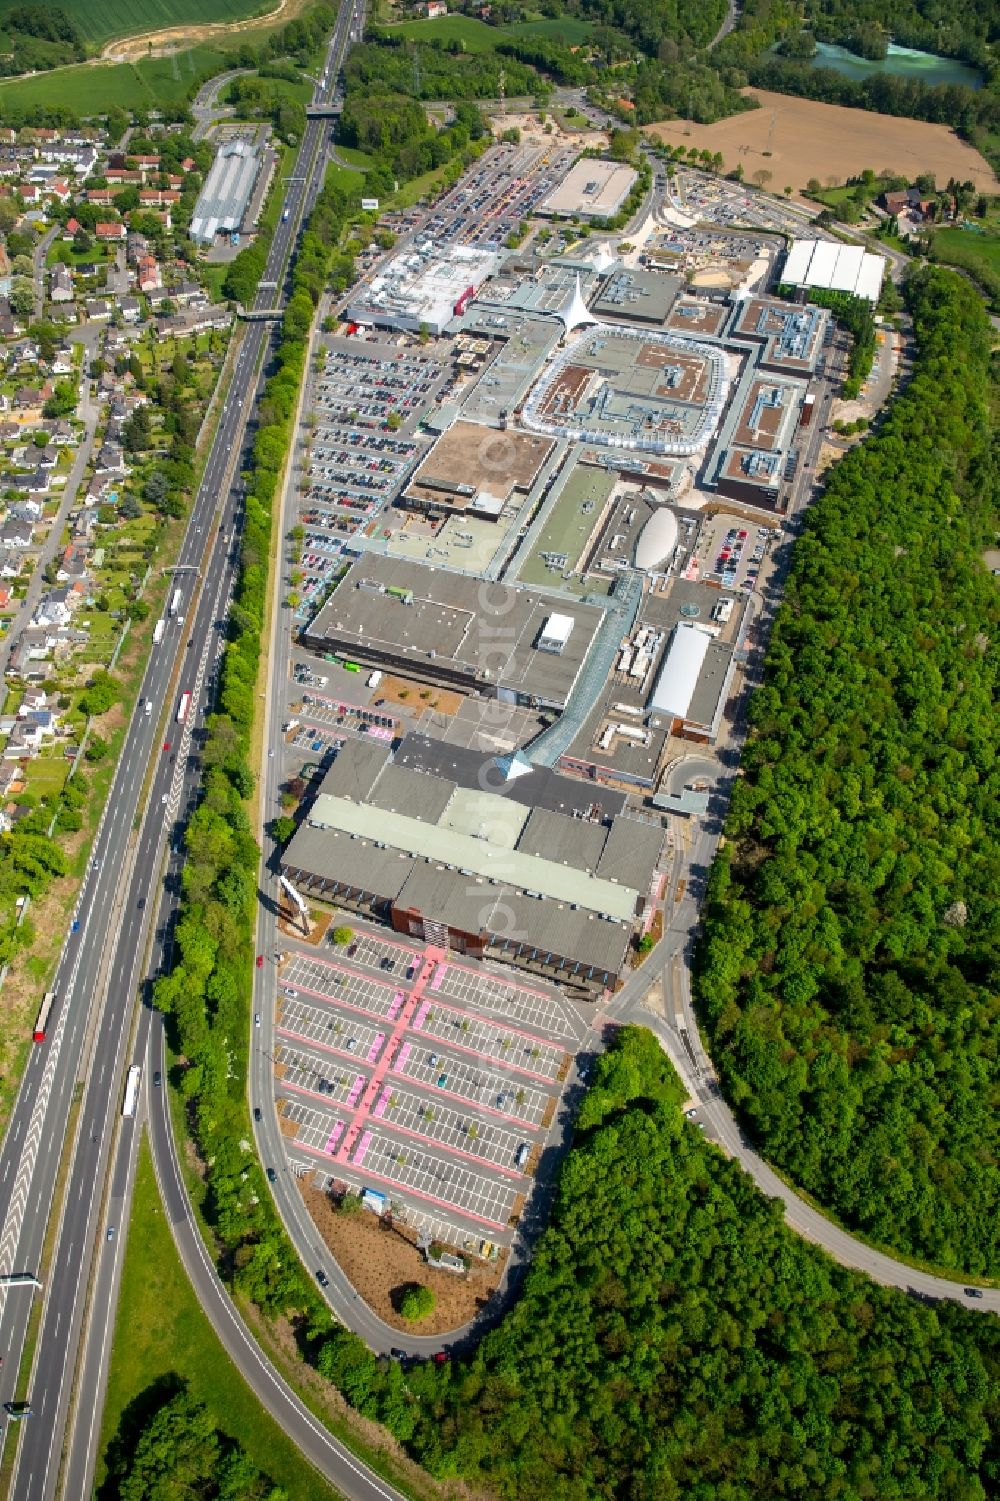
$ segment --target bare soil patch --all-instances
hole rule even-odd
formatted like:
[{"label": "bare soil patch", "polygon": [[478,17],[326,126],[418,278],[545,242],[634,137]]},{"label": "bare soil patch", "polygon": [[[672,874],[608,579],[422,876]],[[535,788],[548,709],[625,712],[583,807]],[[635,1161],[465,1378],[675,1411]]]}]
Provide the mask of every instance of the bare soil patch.
[{"label": "bare soil patch", "polygon": [[704,126],[682,120],[660,122],[647,127],[647,133],[670,143],[721,152],[727,172],[742,164],[748,183],[759,170],[772,173],[767,186],[779,194],[787,184],[798,193],[812,177],[824,185],[839,184],[865,169],[898,171],[912,180],[921,173],[933,172],[941,185],[953,176],[960,181],[971,179],[979,192],[996,192],[999,183],[984,158],[948,127],[750,89],[744,92],[758,100],[762,108]]},{"label": "bare soil patch", "polygon": [[207,23],[202,25],[165,28],[110,41],[93,61],[134,63],[145,58],[163,56],[180,48],[187,49],[223,36],[286,23],[305,9],[310,0],[280,0],[274,9],[238,22]]},{"label": "bare soil patch", "polygon": [[[492,1299],[502,1275],[503,1258],[495,1264],[474,1260],[464,1277],[429,1267],[416,1247],[416,1231],[398,1224],[389,1229],[368,1210],[350,1215],[337,1213],[326,1194],[305,1181],[299,1183],[305,1203],[323,1238],[354,1287],[373,1311],[391,1327],[423,1335],[445,1334],[466,1324]],[[432,1314],[416,1325],[401,1319],[394,1305],[401,1288],[416,1281],[430,1287],[438,1300]]]},{"label": "bare soil patch", "polygon": [[380,685],[379,697],[384,703],[405,704],[412,708],[432,708],[439,714],[452,716],[457,713],[462,702],[462,696],[450,690],[437,688],[431,685],[422,685],[411,680],[390,676],[385,677]]},{"label": "bare soil patch", "polygon": [[302,942],[306,942],[315,946],[321,943],[330,925],[333,914],[328,910],[309,908],[309,933],[303,933],[301,918],[297,910],[292,910],[283,904],[280,908],[278,925],[281,932]]}]

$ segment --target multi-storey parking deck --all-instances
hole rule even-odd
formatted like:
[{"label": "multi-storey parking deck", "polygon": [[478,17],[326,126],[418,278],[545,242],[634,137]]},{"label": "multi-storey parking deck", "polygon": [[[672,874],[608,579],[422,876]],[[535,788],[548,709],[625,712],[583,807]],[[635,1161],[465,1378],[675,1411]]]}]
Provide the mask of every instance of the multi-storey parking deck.
[{"label": "multi-storey parking deck", "polygon": [[414,1141],[395,1136],[378,1123],[366,1128],[350,1143],[345,1120],[305,1101],[289,1099],[285,1102],[284,1117],[296,1126],[295,1143],[315,1157],[331,1159],[360,1175],[365,1182],[394,1186],[425,1201],[455,1210],[476,1222],[495,1228],[507,1227],[518,1200],[528,1187],[527,1180],[513,1180],[506,1174],[487,1175],[443,1150],[426,1148]]}]

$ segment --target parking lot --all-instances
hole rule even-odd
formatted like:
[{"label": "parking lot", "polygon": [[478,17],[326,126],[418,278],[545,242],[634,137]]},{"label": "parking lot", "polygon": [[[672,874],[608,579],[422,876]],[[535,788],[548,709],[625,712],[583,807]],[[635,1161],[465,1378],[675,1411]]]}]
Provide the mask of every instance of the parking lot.
[{"label": "parking lot", "polygon": [[[338,1151],[338,1174],[351,1169],[369,1183],[398,1189],[496,1230],[503,1230],[509,1223],[518,1199],[527,1187],[499,1174],[485,1174],[454,1155],[390,1135],[382,1126],[375,1126],[362,1130],[342,1162]],[[329,1155],[331,1141],[335,1149],[344,1125],[329,1112],[300,1100],[287,1100],[282,1114],[296,1126],[296,1141],[315,1155]]]},{"label": "parking lot", "polygon": [[321,422],[331,427],[345,425],[351,428],[358,447],[366,436],[390,432],[390,419],[394,413],[401,423],[413,423],[432,403],[450,372],[437,356],[391,346],[359,346],[346,339],[331,338],[322,345],[324,363],[314,382],[314,405]]},{"label": "parking lot", "polygon": [[429,236],[436,241],[500,248],[567,172],[579,151],[573,147],[561,145],[555,140],[544,147],[527,144],[499,143],[488,150],[463,176],[461,183],[438,201],[431,216],[423,218],[417,210],[388,221],[398,230]]},{"label": "parking lot", "polygon": [[587,1025],[574,1006],[556,992],[459,961],[438,948],[353,925],[349,942],[333,944],[333,923],[320,950],[295,943],[279,966],[274,1055],[277,1092],[292,1166],[302,1160],[357,1188],[389,1186],[393,1202],[413,1221],[423,1215],[444,1216],[456,1244],[484,1225],[500,1239],[532,1183],[532,1171],[554,1119],[571,1056],[586,1037]]}]

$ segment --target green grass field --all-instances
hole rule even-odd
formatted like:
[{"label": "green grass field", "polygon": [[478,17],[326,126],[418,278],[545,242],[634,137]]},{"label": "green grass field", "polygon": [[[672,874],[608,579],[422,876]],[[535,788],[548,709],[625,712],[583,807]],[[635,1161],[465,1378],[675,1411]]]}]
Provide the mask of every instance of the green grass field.
[{"label": "green grass field", "polygon": [[53,74],[41,74],[0,83],[0,119],[6,106],[28,109],[49,105],[56,100],[83,117],[101,114],[114,104],[128,110],[148,110],[184,102],[192,87],[226,66],[226,54],[219,49],[204,46],[188,49],[169,58],[148,59],[136,64],[86,64],[65,68]]},{"label": "green grass field", "polygon": [[256,1465],[286,1490],[291,1501],[336,1501],[335,1493],[323,1482],[293,1444],[263,1410],[227,1356],[202,1311],[181,1264],[161,1205],[147,1141],[142,1141],[102,1426],[101,1457],[96,1478],[98,1494],[107,1474],[104,1456],[124,1410],[151,1386],[175,1376],[186,1381],[192,1394],[212,1411],[220,1430],[239,1440]]},{"label": "green grass field", "polygon": [[493,49],[500,38],[500,31],[477,19],[458,15],[448,15],[434,20],[413,20],[385,28],[391,36],[399,35],[423,41],[461,41],[468,52],[485,52]]},{"label": "green grass field", "polygon": [[[60,7],[72,20],[87,43],[98,46],[112,38],[177,26],[241,20],[275,9],[274,0],[60,0]],[[21,0],[0,0],[0,18],[19,4]]]},{"label": "green grass field", "polygon": [[504,39],[520,37],[543,37],[575,46],[586,40],[593,28],[591,23],[572,18],[546,19],[520,23],[507,27],[494,27],[474,18],[457,15],[449,15],[432,20],[413,20],[385,28],[392,35],[399,35],[423,41],[461,41],[468,52],[488,52]]},{"label": "green grass field", "polygon": [[995,230],[982,234],[956,227],[946,227],[935,231],[932,243],[932,253],[935,260],[964,270],[983,287],[995,309],[1000,307],[1000,235]]}]

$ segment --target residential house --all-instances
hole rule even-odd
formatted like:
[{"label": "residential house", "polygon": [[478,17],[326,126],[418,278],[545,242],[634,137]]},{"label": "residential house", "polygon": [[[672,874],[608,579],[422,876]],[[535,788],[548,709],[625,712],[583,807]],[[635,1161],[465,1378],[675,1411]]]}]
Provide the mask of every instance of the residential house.
[{"label": "residential house", "polygon": [[180,202],[181,195],[177,190],[150,188],[140,190],[139,195],[140,208],[145,209],[168,208],[174,206]]},{"label": "residential house", "polygon": [[34,625],[51,627],[68,625],[72,617],[70,589],[66,585],[50,590],[43,596],[35,610],[32,619]]},{"label": "residential house", "polygon": [[122,222],[102,222],[97,223],[95,230],[96,238],[103,242],[124,242],[127,234],[125,226]]},{"label": "residential house", "polygon": [[72,301],[74,296],[72,278],[69,268],[58,262],[52,269],[51,275],[50,298],[53,303],[61,303]]},{"label": "residential house", "polygon": [[49,427],[49,443],[58,446],[63,446],[75,442],[75,433],[69,422],[64,419],[58,419]]},{"label": "residential house", "polygon": [[154,257],[147,255],[138,262],[136,270],[138,288],[145,293],[159,289],[162,285],[162,278],[160,269]]},{"label": "residential house", "polygon": [[120,299],[119,307],[125,322],[129,324],[136,324],[140,319],[142,310],[140,301],[135,296],[125,296]]},{"label": "residential house", "polygon": [[[113,188],[89,189],[86,194],[87,202],[98,206],[108,207],[112,205],[119,189]],[[98,235],[101,227],[98,223],[97,228]]]},{"label": "residential house", "polygon": [[8,549],[24,551],[31,548],[33,541],[33,530],[30,524],[21,520],[7,519],[0,527],[0,547]]},{"label": "residential house", "polygon": [[34,495],[29,494],[26,498],[11,503],[8,512],[9,518],[26,521],[30,526],[36,524],[41,520],[44,508],[41,501]]},{"label": "residential house", "polygon": [[55,736],[59,726],[59,717],[52,709],[42,709],[30,713],[24,722],[30,725],[37,725],[44,739]]},{"label": "residential house", "polygon": [[[98,454],[95,463],[95,476],[125,475],[126,469],[123,453],[120,447],[105,441]],[[2,531],[0,531],[0,538],[2,538]]]},{"label": "residential house", "polygon": [[11,311],[5,299],[0,304],[0,339],[8,339],[15,336],[20,326]]},{"label": "residential house", "polygon": [[60,237],[64,242],[72,242],[76,234],[82,227],[80,223],[75,217],[71,217],[67,222],[65,227]]},{"label": "residential house", "polygon": [[85,579],[87,575],[88,556],[87,549],[71,542],[63,551],[57,571],[57,581],[61,583],[70,583]]},{"label": "residential house", "polygon": [[112,312],[112,307],[106,299],[88,299],[85,304],[85,309],[88,320],[93,321],[105,321],[111,318]]},{"label": "residential house", "polygon": [[149,254],[149,244],[147,238],[139,232],[130,230],[127,234],[127,247],[126,252],[128,264],[137,265],[141,259]]},{"label": "residential house", "polygon": [[21,704],[17,712],[17,718],[26,718],[30,712],[45,710],[49,705],[49,697],[45,688],[27,688],[24,694]]},{"label": "residential house", "polygon": [[885,192],[881,198],[881,204],[889,214],[895,215],[921,210],[921,196],[919,190],[915,187],[911,187],[904,190]]},{"label": "residential house", "polygon": [[428,19],[433,19],[448,15],[448,7],[444,0],[428,0],[424,8]]},{"label": "residential house", "polygon": [[14,397],[14,409],[23,411],[40,408],[44,400],[41,390],[37,388],[25,386],[18,389]]},{"label": "residential house", "polygon": [[21,550],[5,548],[0,544],[0,579],[15,579],[20,576],[24,563],[24,556]]},{"label": "residential house", "polygon": [[[46,493],[50,487],[51,477],[50,472],[39,466],[26,472],[18,472],[5,477],[7,485],[21,493],[38,495]],[[0,538],[4,533],[0,532]]]},{"label": "residential house", "polygon": [[180,306],[193,303],[207,303],[208,297],[203,287],[197,282],[190,280],[184,280],[170,289],[170,294],[174,301]]},{"label": "residential house", "polygon": [[[28,721],[19,721],[14,727],[3,751],[3,759],[8,760],[21,760],[31,756],[37,755],[42,743],[42,732],[41,727]],[[8,672],[12,671],[16,653],[16,649],[10,653]],[[31,655],[27,650],[24,654],[26,661]],[[24,636],[17,646],[22,644]]]},{"label": "residential house", "polygon": [[42,190],[37,184],[23,183],[18,189],[19,194],[23,202],[27,205],[36,205],[41,202],[42,194]]}]

